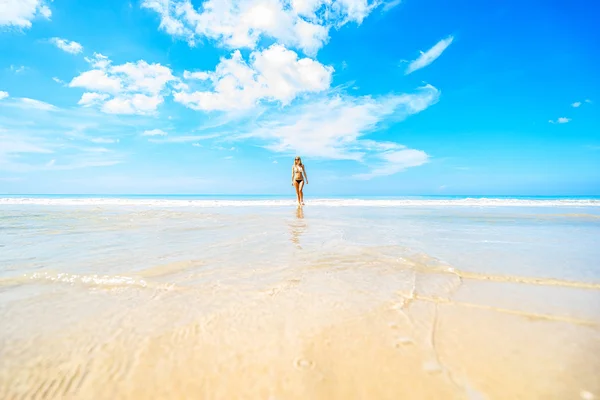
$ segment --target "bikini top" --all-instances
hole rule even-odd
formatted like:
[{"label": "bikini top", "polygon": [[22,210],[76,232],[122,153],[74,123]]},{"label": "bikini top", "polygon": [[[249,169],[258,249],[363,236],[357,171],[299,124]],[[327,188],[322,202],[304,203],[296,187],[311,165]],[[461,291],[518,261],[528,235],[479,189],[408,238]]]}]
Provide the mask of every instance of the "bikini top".
[{"label": "bikini top", "polygon": [[294,167],[294,171],[297,173],[301,173],[303,172],[302,167],[295,165]]}]

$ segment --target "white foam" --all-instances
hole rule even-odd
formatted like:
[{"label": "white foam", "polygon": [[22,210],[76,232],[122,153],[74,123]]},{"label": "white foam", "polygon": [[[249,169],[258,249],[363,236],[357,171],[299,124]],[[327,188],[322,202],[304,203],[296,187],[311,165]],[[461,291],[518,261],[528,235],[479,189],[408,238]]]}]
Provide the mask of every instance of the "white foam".
[{"label": "white foam", "polygon": [[153,283],[137,277],[122,276],[120,275],[78,274],[62,272],[42,271],[43,272],[27,273],[21,276],[11,277],[0,277],[0,288],[4,286],[22,285],[28,283],[52,283],[79,284],[89,286],[109,288],[118,287],[135,287],[170,290],[176,286],[167,283],[161,284]]},{"label": "white foam", "polygon": [[[316,199],[307,201],[306,206],[349,207],[402,207],[435,206],[492,207],[600,207],[600,200],[590,199],[532,199],[488,198],[464,198],[462,199]],[[0,206],[11,205],[81,206],[137,206],[160,207],[288,207],[297,205],[294,200],[275,199],[265,200],[225,200],[193,199],[142,199],[120,198],[23,198],[10,197],[8,198],[0,198]]]}]

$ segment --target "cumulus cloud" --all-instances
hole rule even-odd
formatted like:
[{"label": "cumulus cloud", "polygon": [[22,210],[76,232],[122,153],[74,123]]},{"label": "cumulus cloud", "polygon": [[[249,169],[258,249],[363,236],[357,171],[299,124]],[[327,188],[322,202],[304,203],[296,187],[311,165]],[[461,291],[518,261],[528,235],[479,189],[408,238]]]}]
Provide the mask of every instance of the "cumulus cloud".
[{"label": "cumulus cloud", "polygon": [[164,102],[163,96],[168,84],[180,81],[172,75],[171,69],[156,63],[150,64],[143,60],[114,66],[107,56],[96,53],[93,58],[86,58],[93,68],[72,79],[68,86],[76,88],[82,88],[90,91],[83,94],[78,104],[85,106],[99,106],[103,112],[113,114],[138,114],[145,115],[154,113],[159,105]]},{"label": "cumulus cloud", "polygon": [[203,90],[192,91],[182,79],[174,76],[170,68],[157,63],[151,64],[143,60],[115,66],[107,57],[97,53],[91,58],[85,58],[92,68],[73,78],[67,86],[86,89],[78,103],[83,107],[98,106],[104,113],[119,114],[138,114],[145,115],[154,113],[159,105],[164,102],[164,96],[172,93],[175,101],[195,110],[210,111],[240,111],[249,110],[263,102],[276,102],[282,105],[288,105],[301,94],[321,92],[328,89],[331,82],[333,70],[332,66],[326,66],[313,59],[299,57],[297,53],[277,43],[263,50],[252,52],[246,61],[239,50],[234,51],[229,58],[222,58],[214,71],[184,71],[183,78],[187,81],[202,81]]},{"label": "cumulus cloud", "polygon": [[121,79],[113,76],[109,76],[105,71],[99,70],[91,70],[83,73],[73,79],[69,84],[70,87],[76,87],[94,91],[105,92],[113,94],[119,93],[122,89]]},{"label": "cumulus cloud", "polygon": [[249,63],[245,61],[239,51],[233,52],[230,58],[223,58],[217,66],[214,72],[203,72],[201,77],[212,81],[212,90],[207,91],[185,92],[178,92],[174,94],[174,100],[192,109],[210,111],[214,110],[227,111],[252,109],[262,100],[269,101],[276,101],[284,105],[288,104],[302,93],[314,93],[329,89],[333,67],[321,65],[318,61],[307,58],[299,59],[297,54],[281,45],[273,45],[262,51],[251,52]]},{"label": "cumulus cloud", "polygon": [[209,0],[203,2],[197,10],[190,0],[144,0],[141,6],[159,14],[161,20],[159,28],[170,35],[187,40],[190,45],[194,45],[198,39],[208,38],[217,41],[225,47],[234,48],[254,48],[261,38],[271,38],[284,45],[301,49],[308,54],[314,54],[329,39],[329,30],[333,27],[339,28],[349,22],[361,23],[380,2],[376,0]]},{"label": "cumulus cloud", "polygon": [[2,0],[0,3],[0,26],[11,26],[19,28],[30,28],[32,25],[32,20],[38,17],[49,19],[52,13],[45,0]]},{"label": "cumulus cloud", "polygon": [[406,75],[423,68],[427,66],[437,59],[446,49],[453,41],[453,35],[441,40],[429,50],[425,52],[421,52],[420,56],[409,64],[405,72]]},{"label": "cumulus cloud", "polygon": [[101,54],[95,52],[92,57],[84,57],[84,60],[93,66],[93,68],[104,70],[111,64],[111,62],[108,58],[108,57]]},{"label": "cumulus cloud", "polygon": [[9,97],[9,93],[5,91],[0,91],[0,100],[2,100]]},{"label": "cumulus cloud", "polygon": [[391,95],[375,98],[369,96],[357,97],[342,95],[326,95],[317,100],[294,106],[284,115],[276,115],[260,122],[258,126],[240,135],[237,139],[250,138],[260,139],[265,142],[265,147],[271,151],[329,159],[359,161],[373,166],[370,171],[356,177],[363,179],[396,173],[406,168],[424,164],[428,159],[427,154],[419,150],[409,149],[397,143],[375,141],[364,138],[365,135],[382,128],[382,124],[388,121],[398,121],[424,110],[438,101],[440,93],[434,86],[427,85],[410,94]]},{"label": "cumulus cloud", "polygon": [[162,96],[154,95],[148,95],[137,93],[138,94],[120,96],[112,99],[103,104],[102,109],[103,112],[111,114],[134,114],[145,115],[153,113],[164,100]]},{"label": "cumulus cloud", "polygon": [[50,38],[50,42],[60,49],[66,52],[73,54],[77,54],[83,52],[83,46],[75,41],[71,41],[55,37],[51,39]]}]

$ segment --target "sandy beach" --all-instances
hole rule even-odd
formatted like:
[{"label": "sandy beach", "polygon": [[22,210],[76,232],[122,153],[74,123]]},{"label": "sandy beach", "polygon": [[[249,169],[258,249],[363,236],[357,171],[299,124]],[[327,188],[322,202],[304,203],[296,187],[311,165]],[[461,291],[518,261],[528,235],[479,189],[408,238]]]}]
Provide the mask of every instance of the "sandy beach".
[{"label": "sandy beach", "polygon": [[595,263],[599,250],[590,245],[600,232],[600,212],[594,208],[466,208],[436,207],[398,208],[306,206],[303,210],[289,207],[180,208],[149,206],[4,205],[2,209],[0,297],[0,398],[163,399],[592,399],[600,397],[600,272]]}]

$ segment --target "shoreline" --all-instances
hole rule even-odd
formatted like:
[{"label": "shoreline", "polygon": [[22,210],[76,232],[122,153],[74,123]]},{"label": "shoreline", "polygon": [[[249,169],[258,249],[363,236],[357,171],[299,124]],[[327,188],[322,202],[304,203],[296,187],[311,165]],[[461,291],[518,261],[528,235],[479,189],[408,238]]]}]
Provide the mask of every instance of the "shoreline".
[{"label": "shoreline", "polygon": [[[237,200],[217,199],[181,199],[157,198],[95,197],[91,198],[81,197],[70,198],[38,197],[0,197],[0,206],[34,205],[41,206],[140,206],[173,207],[280,207],[299,206],[294,199],[281,198],[268,200],[262,199],[241,199]],[[471,198],[449,199],[371,199],[349,198],[316,198],[306,200],[306,206],[345,207],[446,207],[450,206],[459,207],[600,207],[600,199],[530,199],[508,198]]]}]

